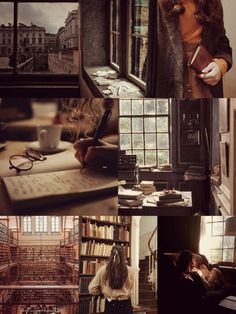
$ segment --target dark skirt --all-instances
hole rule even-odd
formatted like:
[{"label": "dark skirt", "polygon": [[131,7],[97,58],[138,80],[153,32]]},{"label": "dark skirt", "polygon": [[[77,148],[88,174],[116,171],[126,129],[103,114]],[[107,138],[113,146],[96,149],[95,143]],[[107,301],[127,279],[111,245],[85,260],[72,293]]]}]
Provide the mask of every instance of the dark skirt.
[{"label": "dark skirt", "polygon": [[133,309],[131,301],[131,299],[123,300],[113,300],[109,302],[106,298],[105,305],[105,309],[104,314],[131,314],[133,313]]},{"label": "dark skirt", "polygon": [[192,54],[197,44],[196,43],[192,44],[189,44],[183,43],[184,59],[184,98],[212,98],[213,96],[210,89],[210,86],[205,83],[204,82],[201,78],[199,78],[195,70],[188,67],[187,65],[188,61]]}]

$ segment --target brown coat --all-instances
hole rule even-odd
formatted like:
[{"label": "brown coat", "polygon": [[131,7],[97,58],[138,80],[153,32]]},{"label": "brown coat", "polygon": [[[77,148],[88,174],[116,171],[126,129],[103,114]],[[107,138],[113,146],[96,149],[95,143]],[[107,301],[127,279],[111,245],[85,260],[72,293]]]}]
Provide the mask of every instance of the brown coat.
[{"label": "brown coat", "polygon": [[[184,67],[182,42],[179,27],[179,21],[178,16],[172,17],[167,17],[165,11],[158,4],[157,9],[157,62],[156,66],[157,68],[156,81],[155,88],[156,86],[155,96],[162,98],[183,98],[183,87]],[[228,64],[228,71],[232,65],[232,51],[224,27],[218,32],[208,25],[203,25],[202,43],[213,56],[225,59]],[[223,85],[222,80],[216,85],[210,88],[214,98],[223,97]],[[223,8],[221,7],[222,20],[223,18]]]}]

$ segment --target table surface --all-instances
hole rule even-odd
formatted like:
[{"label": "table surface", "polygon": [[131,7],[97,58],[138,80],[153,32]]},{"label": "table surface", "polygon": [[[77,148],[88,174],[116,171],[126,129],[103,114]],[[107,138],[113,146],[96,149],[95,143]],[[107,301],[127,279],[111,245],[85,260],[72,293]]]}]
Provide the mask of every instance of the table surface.
[{"label": "table surface", "polygon": [[[2,180],[0,179],[0,215],[26,215],[35,214],[54,215],[55,213],[58,215],[118,215],[118,201],[116,193],[110,193],[99,197],[95,197],[90,199],[86,199],[82,201],[73,201],[49,206],[36,209],[32,201],[32,208],[23,210],[19,208],[18,210],[13,210],[10,205],[8,195]],[[41,162],[46,170],[49,164],[52,171],[75,169],[77,164],[79,169],[79,162],[74,157],[74,151],[71,144],[71,147],[65,152],[47,156],[48,160]],[[11,154],[20,154],[24,153],[27,143],[27,142],[13,142],[6,142],[6,148],[1,150],[0,151],[0,177],[7,176],[9,171],[8,168],[9,164],[8,161]],[[61,164],[65,165],[65,159],[67,163],[67,169],[58,169]],[[36,164],[32,169],[32,171],[37,168]]]},{"label": "table surface", "polygon": [[153,203],[149,202],[151,200],[152,196],[145,196],[143,203],[143,205],[138,207],[130,207],[120,206],[118,210],[119,215],[148,215],[169,216],[187,216],[192,215],[194,214],[194,210],[192,204],[192,192],[188,191],[181,191],[182,197],[188,201],[184,204],[180,203],[182,204],[174,203],[176,204],[157,205]]}]

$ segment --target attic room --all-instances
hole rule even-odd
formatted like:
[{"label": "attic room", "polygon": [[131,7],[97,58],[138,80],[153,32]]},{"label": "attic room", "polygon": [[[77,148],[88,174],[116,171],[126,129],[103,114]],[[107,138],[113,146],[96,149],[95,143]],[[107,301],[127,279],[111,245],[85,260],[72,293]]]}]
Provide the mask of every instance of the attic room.
[{"label": "attic room", "polygon": [[128,213],[132,215],[141,214],[174,215],[235,215],[235,168],[234,164],[235,154],[235,99],[193,100],[179,100],[157,99],[133,100],[120,99],[119,126],[119,154],[118,158],[119,198],[119,213]]}]

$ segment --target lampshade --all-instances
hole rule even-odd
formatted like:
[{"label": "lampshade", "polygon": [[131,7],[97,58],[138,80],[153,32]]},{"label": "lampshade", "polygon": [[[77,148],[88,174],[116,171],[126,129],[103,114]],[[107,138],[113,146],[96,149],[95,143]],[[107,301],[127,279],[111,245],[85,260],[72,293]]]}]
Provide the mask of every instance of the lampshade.
[{"label": "lampshade", "polygon": [[225,228],[225,235],[228,236],[236,236],[236,217],[231,217],[226,219]]}]

